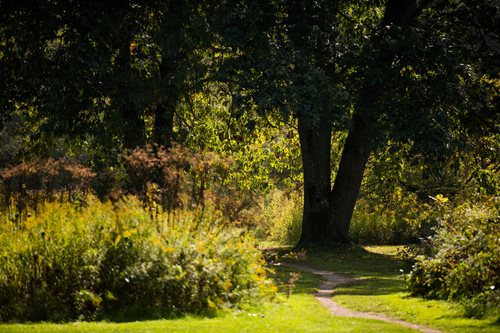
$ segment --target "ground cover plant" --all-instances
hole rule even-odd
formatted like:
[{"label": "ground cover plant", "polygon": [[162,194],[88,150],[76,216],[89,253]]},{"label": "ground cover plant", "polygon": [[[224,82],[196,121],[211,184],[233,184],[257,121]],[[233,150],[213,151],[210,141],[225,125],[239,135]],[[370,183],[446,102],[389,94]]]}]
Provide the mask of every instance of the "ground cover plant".
[{"label": "ground cover plant", "polygon": [[217,216],[206,213],[202,215],[183,211],[153,217],[135,197],[126,197],[114,204],[88,198],[84,204],[49,202],[38,212],[21,221],[2,220],[0,227],[0,321],[49,320],[53,321],[104,318],[164,317],[174,316],[184,313],[213,313],[221,309],[232,308],[256,301],[262,296],[273,293],[273,285],[267,278],[260,252],[255,249],[254,241],[241,230],[225,228],[225,223],[217,223]]}]

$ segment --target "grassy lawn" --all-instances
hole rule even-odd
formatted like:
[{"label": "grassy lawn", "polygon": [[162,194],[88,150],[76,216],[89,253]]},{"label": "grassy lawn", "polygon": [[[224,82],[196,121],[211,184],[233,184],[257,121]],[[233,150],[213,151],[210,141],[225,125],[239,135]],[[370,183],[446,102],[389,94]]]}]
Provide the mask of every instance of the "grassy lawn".
[{"label": "grassy lawn", "polygon": [[[35,333],[48,332],[148,332],[259,332],[348,332],[415,332],[398,326],[371,320],[334,317],[316,301],[311,294],[320,281],[313,274],[303,273],[301,277],[296,283],[296,287],[290,299],[280,294],[281,302],[269,303],[256,309],[229,314],[214,318],[203,318],[189,317],[173,320],[161,320],[124,323],[101,322],[93,323],[82,322],[63,324],[24,324],[0,325],[0,332],[31,332]],[[289,271],[284,268],[279,268],[276,276],[281,280],[285,282]]]},{"label": "grassy lawn", "polygon": [[[152,332],[334,332],[416,332],[399,326],[372,320],[334,317],[313,298],[312,293],[320,282],[316,276],[301,272],[301,277],[297,282],[292,296],[288,299],[281,293],[277,302],[267,303],[257,308],[223,315],[213,318],[186,317],[173,320],[152,320],[120,323],[114,322],[81,322],[62,324],[37,323],[33,324],[0,324],[0,332]],[[493,323],[491,319],[478,320],[463,317],[461,307],[457,304],[441,301],[409,297],[404,288],[401,269],[407,272],[409,268],[394,257],[396,247],[368,247],[365,249],[357,248],[349,250],[330,252],[317,251],[309,254],[306,263],[312,266],[342,273],[356,277],[362,281],[338,289],[333,299],[347,307],[362,311],[381,312],[411,322],[422,324],[448,332],[466,333],[479,332],[500,332],[500,325]],[[291,271],[283,267],[277,267],[276,280],[281,282],[281,291],[286,289],[283,285]]]},{"label": "grassy lawn", "polygon": [[404,288],[404,283],[401,270],[408,274],[410,267],[405,266],[404,262],[396,258],[397,247],[376,246],[332,252],[326,252],[318,251],[308,254],[306,262],[312,266],[337,272],[352,276],[362,280],[356,283],[339,288],[333,297],[335,301],[355,310],[371,312],[379,312],[414,323],[421,324],[447,332],[462,332],[466,333],[481,332],[491,333],[500,331],[500,323],[494,323],[494,319],[480,319],[464,318],[461,305],[439,300],[427,300],[415,297],[410,297]]}]

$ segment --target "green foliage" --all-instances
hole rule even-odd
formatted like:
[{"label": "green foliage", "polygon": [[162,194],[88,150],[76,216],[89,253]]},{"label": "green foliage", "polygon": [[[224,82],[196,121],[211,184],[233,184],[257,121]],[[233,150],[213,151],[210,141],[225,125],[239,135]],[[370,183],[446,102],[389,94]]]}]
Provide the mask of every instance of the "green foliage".
[{"label": "green foliage", "polygon": [[403,244],[415,240],[418,236],[418,221],[410,220],[402,209],[396,211],[389,209],[382,204],[376,205],[372,205],[364,199],[359,199],[356,205],[351,224],[350,234],[353,241],[362,244]]},{"label": "green foliage", "polygon": [[175,215],[159,216],[154,222],[137,199],[128,198],[114,204],[88,199],[87,207],[79,207],[69,203],[47,203],[39,214],[29,217],[20,224],[15,224],[3,218],[0,225],[0,321],[17,320],[46,320],[91,319],[110,316],[128,318],[136,316],[174,316],[183,313],[212,313],[218,310],[238,306],[255,301],[264,295],[273,294],[273,288],[267,279],[260,253],[253,247],[253,240],[238,230],[230,230],[210,216],[179,211]]},{"label": "green foliage", "polygon": [[239,109],[231,105],[231,99],[224,85],[218,86],[208,85],[209,94],[196,94],[192,96],[189,105],[183,110],[182,123],[178,129],[180,137],[184,145],[195,151],[211,151],[233,162],[229,170],[229,180],[240,188],[256,192],[264,192],[276,186],[280,188],[289,188],[301,186],[301,164],[298,137],[296,131],[296,120],[291,118],[284,120],[274,116],[261,117],[253,110],[244,113]]},{"label": "green foliage", "polygon": [[360,195],[352,218],[351,233],[353,240],[365,244],[397,244],[418,243],[420,239],[433,235],[438,220],[447,212],[448,206],[465,204],[472,201],[483,200],[484,196],[496,196],[499,188],[498,159],[495,155],[499,137],[494,135],[482,138],[468,138],[462,143],[474,148],[463,151],[458,147],[418,153],[417,144],[390,142],[374,152],[368,164]]},{"label": "green foliage", "polygon": [[[122,323],[108,322],[46,323],[0,324],[0,333],[50,333],[60,331],[71,333],[82,333],[86,332],[101,333],[126,333],[144,331],[151,333],[190,333],[211,333],[215,332],[236,333],[246,332],[251,333],[267,332],[282,333],[314,332],[319,333],[376,333],[380,332],[389,333],[409,333],[415,331],[396,325],[367,319],[340,317],[332,316],[325,307],[318,302],[312,294],[317,288],[321,281],[319,276],[309,273],[302,273],[300,278],[295,284],[296,288],[290,298],[282,302],[266,303],[259,307],[210,318],[204,318],[197,316],[186,316],[175,320],[131,321]],[[277,281],[286,291],[286,282],[291,271],[283,267],[276,267]]]},{"label": "green foliage", "polygon": [[[481,1],[336,2],[326,1],[303,2],[273,1],[162,1],[109,3],[57,2],[45,0],[35,7],[14,1],[3,1],[0,16],[0,125],[8,124],[10,128],[0,128],[0,166],[13,165],[23,155],[47,156],[62,141],[67,157],[88,154],[88,164],[98,173],[99,195],[116,190],[115,200],[124,188],[108,186],[107,168],[127,184],[126,190],[139,196],[151,210],[173,209],[212,202],[231,219],[248,224],[256,204],[272,187],[295,190],[301,183],[298,141],[293,128],[296,116],[309,120],[313,125],[324,124],[327,132],[351,128],[354,113],[374,130],[361,139],[364,152],[388,142],[401,144],[407,156],[392,155],[373,179],[382,185],[369,187],[374,192],[390,184],[377,198],[365,196],[357,209],[354,236],[362,242],[399,242],[414,239],[422,224],[410,204],[416,194],[420,204],[435,194],[468,196],[469,184],[477,185],[484,194],[497,195],[499,186],[497,154],[498,50],[498,14],[485,18],[481,13],[499,13],[498,3],[493,0]],[[200,153],[150,148],[148,142],[170,147],[175,140]],[[410,194],[410,200],[385,202],[383,197],[395,197],[400,187]],[[120,167],[122,150],[139,148],[130,152]],[[25,197],[21,188],[15,200],[20,203]],[[271,125],[258,132],[255,128],[267,122]],[[350,212],[353,205],[341,204]],[[333,146],[343,146],[341,138]],[[222,164],[231,159],[231,167]]]},{"label": "green foliage", "polygon": [[369,196],[358,200],[353,216],[350,233],[353,240],[362,244],[390,244],[394,245],[405,244],[418,243],[420,239],[433,234],[432,228],[437,224],[437,220],[443,212],[442,202],[438,199],[448,200],[441,195],[437,195],[437,199],[433,200],[429,199],[423,204],[414,193],[404,191],[401,187],[396,187],[392,192],[387,194],[382,198],[376,198]]},{"label": "green foliage", "polygon": [[262,205],[261,203],[262,221],[256,227],[256,234],[258,238],[280,245],[293,245],[297,244],[301,233],[302,213],[301,198],[293,195],[288,195],[279,189],[274,189],[265,196]]},{"label": "green foliage", "polygon": [[500,229],[499,207],[497,203],[493,201],[487,202],[473,206],[463,206],[452,210],[442,219],[437,232],[430,242],[429,253],[417,256],[412,271],[408,277],[408,288],[413,294],[429,297],[447,298],[464,302],[468,315],[479,316],[492,312],[495,316],[499,316],[500,302],[499,290],[500,280],[498,273],[500,245],[499,237]]}]

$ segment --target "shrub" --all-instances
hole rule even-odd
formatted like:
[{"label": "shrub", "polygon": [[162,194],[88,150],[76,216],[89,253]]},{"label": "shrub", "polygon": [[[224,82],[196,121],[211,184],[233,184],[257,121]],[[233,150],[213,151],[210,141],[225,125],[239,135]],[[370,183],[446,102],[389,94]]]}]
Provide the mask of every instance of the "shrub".
[{"label": "shrub", "polygon": [[251,224],[253,218],[251,210],[256,205],[255,192],[242,189],[229,177],[232,160],[212,152],[192,152],[185,147],[178,145],[170,148],[149,145],[143,148],[136,148],[124,156],[128,181],[128,193],[138,196],[147,207],[156,209],[160,207],[168,212],[181,208],[213,206],[224,213],[225,217],[237,224]]},{"label": "shrub", "polygon": [[[169,211],[181,205],[182,194],[187,190],[184,187],[187,176],[187,172],[191,163],[191,154],[188,154],[187,150],[179,146],[168,149],[161,146],[151,146],[149,145],[143,148],[136,148],[123,157],[126,163],[129,185],[129,190],[131,194],[137,195],[145,202],[151,194],[157,194],[159,198],[151,198],[161,204]],[[156,183],[156,187],[151,185]]]},{"label": "shrub", "polygon": [[[85,195],[90,189],[92,180],[95,178],[95,173],[75,160],[67,158],[52,159],[24,162],[17,165],[0,169],[0,192],[4,197],[3,206],[10,209],[9,214],[18,218],[30,208],[36,210],[39,203],[49,200],[73,198]],[[15,203],[15,207],[11,207],[11,203]]]},{"label": "shrub", "polygon": [[498,203],[487,202],[473,207],[458,207],[445,216],[441,221],[436,234],[430,241],[431,254],[418,256],[411,272],[407,280],[409,289],[413,294],[430,297],[446,298],[463,302],[469,315],[480,316],[493,312],[496,316],[500,315],[500,299],[498,289],[500,285],[500,278],[498,271],[500,264],[500,238],[500,220]]},{"label": "shrub", "polygon": [[273,189],[266,195],[261,204],[261,214],[260,212],[262,222],[257,225],[256,234],[260,239],[266,240],[279,245],[296,245],[301,235],[302,211],[301,198],[297,196],[289,195],[278,189]]},{"label": "shrub", "polygon": [[199,214],[181,212],[154,220],[138,200],[131,197],[113,204],[89,199],[87,207],[79,207],[69,203],[47,203],[39,213],[18,224],[7,221],[0,222],[0,320],[48,320],[89,319],[117,315],[130,319],[134,316],[174,316],[183,313],[208,313],[249,303],[257,300],[265,294],[272,294],[273,288],[267,279],[260,253],[255,249],[253,240],[239,230],[225,228],[206,212],[203,217]]},{"label": "shrub", "polygon": [[419,243],[420,239],[434,234],[433,228],[437,223],[438,217],[442,215],[444,209],[442,200],[448,199],[439,194],[435,197],[429,197],[425,203],[414,194],[406,192],[401,188],[396,188],[388,199],[377,198],[373,195],[370,199],[362,198],[357,201],[351,224],[350,235],[354,241],[363,244],[391,244],[395,245]]}]

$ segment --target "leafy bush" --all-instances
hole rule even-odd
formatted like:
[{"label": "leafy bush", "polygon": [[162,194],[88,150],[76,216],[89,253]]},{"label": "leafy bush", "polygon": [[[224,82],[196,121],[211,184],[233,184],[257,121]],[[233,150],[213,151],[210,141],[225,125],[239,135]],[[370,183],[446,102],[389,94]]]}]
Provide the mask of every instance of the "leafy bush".
[{"label": "leafy bush", "polygon": [[429,203],[420,203],[414,194],[405,193],[400,189],[396,189],[390,199],[390,204],[377,200],[358,199],[351,223],[350,236],[354,241],[363,244],[405,244],[417,242],[420,237],[424,237],[430,234],[429,230],[435,223],[436,217],[440,214],[441,208],[439,202]]},{"label": "leafy bush", "polygon": [[257,225],[256,234],[258,238],[282,245],[296,245],[301,235],[302,211],[301,198],[296,195],[288,195],[278,189],[272,189],[265,197],[261,205],[261,210],[260,214],[262,222]]},{"label": "leafy bush", "polygon": [[54,202],[45,204],[41,212],[18,224],[5,220],[0,222],[0,320],[46,320],[91,319],[113,315],[120,315],[128,319],[134,316],[174,316],[184,312],[197,313],[212,312],[249,303],[268,293],[272,294],[273,288],[266,278],[266,273],[260,253],[254,248],[252,239],[238,230],[230,230],[210,218],[187,212],[177,212],[168,216],[159,215],[154,221],[138,200],[129,198],[114,204],[88,199],[88,207],[79,207],[69,203]]},{"label": "leafy bush", "polygon": [[435,236],[430,241],[430,254],[417,256],[412,271],[407,280],[409,289],[413,294],[430,297],[446,298],[463,302],[468,314],[472,316],[480,316],[492,312],[496,316],[500,315],[500,294],[498,288],[500,288],[500,276],[497,271],[500,266],[500,237],[500,220],[498,203],[492,202],[487,202],[473,207],[459,207],[453,210],[443,218]]}]

